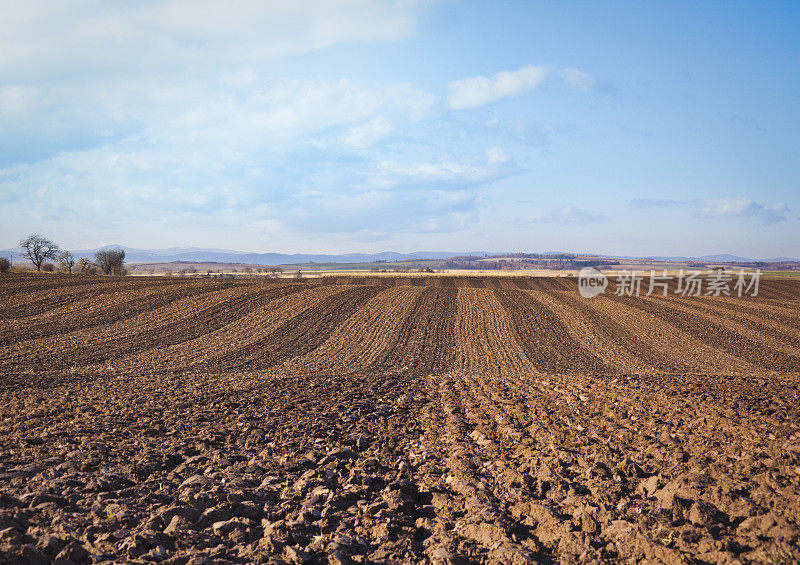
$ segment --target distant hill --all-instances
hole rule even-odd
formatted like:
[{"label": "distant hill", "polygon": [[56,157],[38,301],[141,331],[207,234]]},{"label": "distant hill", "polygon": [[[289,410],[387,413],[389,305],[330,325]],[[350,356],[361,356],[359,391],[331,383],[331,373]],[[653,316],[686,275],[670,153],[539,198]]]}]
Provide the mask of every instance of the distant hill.
[{"label": "distant hill", "polygon": [[[119,245],[108,245],[100,248],[71,250],[76,259],[83,256],[91,258],[98,249],[120,248],[125,250],[127,263],[163,263],[180,261],[193,262],[238,263],[256,265],[284,265],[313,263],[369,263],[377,261],[404,261],[445,259],[460,256],[483,256],[490,255],[499,256],[507,254],[503,252],[473,251],[447,252],[424,251],[408,253],[384,252],[369,254],[360,253],[342,254],[303,254],[255,253],[216,248],[176,247],[161,249],[142,249]],[[740,262],[752,262],[757,260],[729,254],[717,254],[698,257],[674,256],[649,256],[650,259],[662,261]],[[12,252],[15,262],[22,260],[23,256],[19,249],[0,249],[0,256],[8,257]],[[760,260],[770,262],[800,261],[800,259],[781,257]],[[640,259],[640,257],[601,255],[604,257],[626,259]],[[547,252],[542,255],[562,254],[560,252]]]},{"label": "distant hill", "polygon": [[695,259],[701,261],[718,262],[751,262],[755,259],[742,257],[730,254],[716,254],[714,255],[710,255],[702,256]]},{"label": "distant hill", "polygon": [[[409,253],[385,252],[370,254],[355,253],[351,254],[292,254],[270,253],[253,253],[222,249],[187,247],[178,247],[163,249],[141,249],[118,245],[110,245],[99,248],[71,250],[76,259],[83,256],[92,258],[95,252],[101,249],[125,249],[127,263],[155,263],[181,261],[196,262],[240,263],[258,265],[273,265],[302,264],[310,262],[321,263],[366,263],[378,261],[405,261],[431,259],[442,259],[459,255],[485,255],[490,253],[481,251],[461,252],[417,252]],[[0,255],[14,254],[15,260],[22,260],[22,253],[16,249],[0,250]]]},{"label": "distant hill", "polygon": [[660,261],[689,261],[712,262],[732,262],[732,263],[761,261],[766,262],[773,262],[800,261],[800,259],[784,257],[760,259],[747,258],[730,254],[715,254],[696,257],[676,256],[650,256],[649,258]]}]

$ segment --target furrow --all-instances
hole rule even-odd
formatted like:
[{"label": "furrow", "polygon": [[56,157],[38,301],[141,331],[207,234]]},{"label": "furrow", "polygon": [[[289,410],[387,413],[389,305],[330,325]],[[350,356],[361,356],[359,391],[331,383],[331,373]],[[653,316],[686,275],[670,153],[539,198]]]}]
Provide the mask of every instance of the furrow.
[{"label": "furrow", "polygon": [[371,366],[370,370],[408,372],[419,374],[438,372],[445,370],[455,362],[455,334],[454,330],[457,307],[456,301],[457,289],[444,289],[426,288],[417,298],[410,313],[401,326],[396,342],[379,356]]},{"label": "furrow", "polygon": [[72,367],[110,360],[139,351],[190,340],[223,326],[259,306],[258,295],[263,293],[267,287],[259,285],[238,285],[227,289],[181,299],[168,305],[107,326],[75,331],[61,335],[54,339],[43,338],[20,342],[0,348],[0,362],[9,368],[16,367],[51,369]]},{"label": "furrow", "polygon": [[305,355],[288,361],[285,365],[290,371],[324,372],[357,372],[362,371],[374,363],[383,352],[397,342],[400,331],[422,291],[419,287],[401,287],[387,288],[374,297],[334,331],[326,341],[317,348]]},{"label": "furrow", "polygon": [[653,370],[658,366],[663,365],[663,361],[632,332],[615,323],[612,318],[604,317],[591,310],[576,299],[571,300],[562,292],[552,292],[530,291],[529,293],[553,312],[575,340],[590,351],[604,363],[607,374],[644,372]]},{"label": "furrow", "polygon": [[289,285],[271,289],[269,294],[261,297],[261,305],[253,311],[220,328],[188,341],[138,352],[115,361],[115,367],[130,370],[148,370],[152,372],[180,372],[185,371],[196,372],[213,366],[219,369],[227,360],[236,359],[241,350],[260,340],[310,306],[341,290],[339,287],[315,287],[309,288],[297,285]]},{"label": "furrow", "polygon": [[605,367],[602,361],[574,338],[553,312],[534,298],[530,291],[508,290],[496,290],[495,294],[513,322],[521,345],[525,350],[530,361],[541,371],[562,373],[585,372],[603,372]]},{"label": "furrow", "polygon": [[378,286],[354,286],[348,287],[316,304],[284,323],[262,339],[240,350],[237,358],[227,362],[220,368],[242,370],[256,370],[275,366],[291,358],[305,355],[326,341],[339,325],[382,290]]},{"label": "furrow", "polygon": [[26,340],[45,337],[98,326],[107,325],[161,307],[179,299],[215,291],[226,287],[218,285],[188,283],[184,285],[149,286],[121,291],[110,291],[101,295],[68,302],[59,308],[40,314],[27,317],[6,320],[0,330],[0,346]]},{"label": "furrow", "polygon": [[622,297],[613,297],[615,300],[651,314],[688,333],[703,343],[724,350],[733,356],[740,358],[760,367],[773,370],[792,371],[800,371],[800,358],[768,347],[736,332],[725,325],[682,310],[673,305],[664,302],[644,298]]},{"label": "furrow", "polygon": [[489,290],[473,288],[460,288],[457,297],[457,310],[455,327],[458,358],[456,365],[460,370],[494,374],[498,373],[518,375],[537,372],[518,342],[512,323],[494,293]]},{"label": "furrow", "polygon": [[125,290],[170,284],[162,280],[144,281],[133,279],[109,279],[102,281],[90,281],[83,284],[64,287],[47,288],[38,291],[16,295],[4,301],[0,307],[0,318],[4,320],[29,317],[59,308],[67,302],[99,296],[108,293],[119,292]]}]

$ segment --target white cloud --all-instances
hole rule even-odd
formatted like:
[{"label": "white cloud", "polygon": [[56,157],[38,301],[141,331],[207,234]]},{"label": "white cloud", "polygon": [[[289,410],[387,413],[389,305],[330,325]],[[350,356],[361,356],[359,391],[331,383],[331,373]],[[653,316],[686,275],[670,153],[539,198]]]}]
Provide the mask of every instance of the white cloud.
[{"label": "white cloud", "polygon": [[502,147],[498,146],[487,148],[486,152],[487,158],[489,163],[493,165],[502,164],[507,162],[511,159],[505,152]]},{"label": "white cloud", "polygon": [[707,200],[701,209],[701,215],[708,217],[731,216],[738,216],[743,215],[751,211],[754,203],[752,200],[742,197],[738,197],[731,199],[713,199]]},{"label": "white cloud", "polygon": [[135,70],[151,75],[155,69],[182,68],[187,62],[202,63],[206,69],[234,61],[241,63],[264,61],[319,50],[338,43],[367,43],[399,40],[414,32],[418,15],[425,3],[413,0],[374,2],[359,0],[298,0],[290,2],[247,0],[167,0],[156,2],[119,2],[30,0],[25,2],[5,2],[0,23],[0,72],[7,81],[46,70],[55,75],[68,76],[78,71],[85,77],[87,73],[115,74],[122,60],[137,63],[125,65],[127,72]]},{"label": "white cloud", "polygon": [[[3,153],[21,150],[14,137],[26,139],[26,146],[48,148],[56,143],[61,151],[119,142],[126,137],[136,137],[142,145],[169,144],[164,150],[168,154],[176,145],[197,144],[203,153],[209,148],[216,147],[217,155],[213,162],[224,160],[226,154],[235,152],[239,155],[292,140],[306,139],[321,142],[328,130],[348,146],[366,147],[391,134],[392,122],[412,124],[425,117],[434,100],[432,96],[404,84],[365,85],[346,80],[324,81],[290,79],[272,80],[257,75],[248,78],[248,86],[235,88],[225,81],[200,82],[114,81],[94,81],[89,83],[26,87],[23,98],[14,88],[0,88],[0,126],[5,131],[0,140],[0,167]],[[27,161],[39,160],[44,156],[37,154],[23,158]]]},{"label": "white cloud", "polygon": [[[246,77],[250,85],[241,89],[197,83],[162,84],[155,94],[148,82],[126,91],[116,85],[61,86],[53,93],[37,86],[24,99],[40,108],[37,121],[7,113],[4,125],[39,143],[53,136],[53,123],[64,129],[67,140],[96,129],[98,137],[82,148],[62,144],[58,150],[46,156],[0,166],[0,201],[12,203],[20,212],[6,228],[24,231],[29,226],[49,225],[71,235],[77,217],[101,232],[117,233],[116,240],[141,223],[132,217],[147,218],[148,224],[165,222],[195,230],[200,225],[237,227],[264,221],[303,222],[301,209],[307,205],[323,221],[328,212],[308,205],[322,198],[338,199],[345,207],[360,197],[346,189],[361,180],[373,161],[348,160],[341,164],[335,161],[350,146],[366,147],[391,133],[393,121],[413,127],[434,98],[403,84],[365,85],[349,81],[265,80],[257,75]],[[37,207],[25,205],[34,190],[39,191]],[[350,219],[370,224],[368,211]],[[403,197],[394,197],[393,208],[403,207]],[[50,96],[70,103],[50,105]],[[418,218],[431,213],[419,209]],[[20,99],[13,91],[6,98]],[[108,135],[109,130],[119,130],[119,135]]]},{"label": "white cloud", "polygon": [[538,223],[568,225],[585,225],[600,222],[606,218],[603,214],[569,206],[547,214],[531,216],[520,220],[520,223]]},{"label": "white cloud", "polygon": [[[297,2],[189,0],[103,3],[96,0],[6,2],[0,24],[0,200],[12,210],[5,231],[14,234],[47,225],[57,239],[98,243],[191,244],[196,236],[225,243],[250,232],[284,237],[289,242],[313,240],[313,234],[370,239],[400,233],[458,230],[474,221],[484,186],[518,170],[503,147],[456,129],[449,111],[442,120],[433,96],[408,84],[336,80],[335,66],[320,73],[333,79],[291,78],[287,69],[297,69],[300,77],[321,76],[311,57],[298,58],[299,64],[278,59],[311,53],[334,45],[393,41],[413,35],[426,0],[302,0]],[[534,89],[547,74],[543,68],[528,67],[487,77],[476,77],[451,84],[451,107],[475,107]],[[444,145],[457,156],[434,158]]]},{"label": "white cloud", "polygon": [[[4,3],[0,25],[0,201],[20,211],[4,226],[10,234],[45,225],[73,240],[85,238],[91,245],[108,233],[110,240],[152,238],[218,237],[223,240],[243,230],[280,226],[286,234],[306,221],[305,233],[324,230],[328,211],[314,206],[327,197],[344,205],[369,200],[348,187],[359,182],[376,158],[352,156],[352,147],[365,152],[400,129],[403,134],[429,115],[435,97],[405,84],[290,78],[276,60],[337,45],[394,41],[411,35],[427,0],[301,0],[294,2],[228,0],[103,3],[92,0]],[[369,228],[371,219],[365,210],[350,217]],[[402,194],[390,204],[395,211],[405,205]],[[35,194],[39,205],[29,205]]]},{"label": "white cloud", "polygon": [[348,146],[359,149],[371,147],[387,137],[394,129],[392,125],[387,119],[382,116],[378,116],[361,125],[350,128],[341,137],[341,142]]},{"label": "white cloud", "polygon": [[452,109],[467,109],[479,107],[504,98],[513,97],[532,90],[539,86],[548,74],[544,67],[526,66],[514,71],[506,71],[500,72],[490,78],[482,76],[468,78],[451,82],[449,86],[450,91],[449,104]]},{"label": "white cloud", "polygon": [[754,216],[759,217],[764,225],[770,225],[787,220],[789,209],[785,203],[781,202],[770,204],[763,204],[741,196],[733,198],[718,198],[706,200],[702,205],[699,211],[699,215],[706,218],[719,217],[741,217]]},{"label": "white cloud", "polygon": [[[64,244],[77,240],[86,244],[142,241],[142,236],[159,238],[145,244],[157,247],[162,239],[192,244],[183,238],[202,230],[204,237],[226,241],[234,235],[280,226],[280,234],[290,243],[313,238],[315,234],[353,234],[353,238],[374,239],[387,234],[457,230],[475,217],[477,200],[483,184],[510,173],[497,152],[493,163],[483,152],[468,158],[425,159],[426,147],[415,143],[371,150],[370,145],[392,135],[393,124],[403,124],[411,140],[428,126],[417,122],[433,98],[404,84],[369,86],[348,81],[268,80],[244,74],[249,86],[241,89],[195,83],[165,84],[153,95],[148,86],[126,93],[123,102],[98,86],[90,99],[81,100],[82,91],[61,87],[57,97],[71,100],[73,107],[47,107],[53,122],[68,122],[71,115],[81,116],[68,126],[76,132],[90,124],[100,133],[118,127],[122,133],[97,139],[90,146],[61,150],[45,158],[0,168],[0,199],[20,211],[5,228],[16,233],[47,225]],[[38,206],[26,206],[35,189]],[[144,224],[151,236],[136,235]],[[356,155],[349,149],[355,146],[365,148]],[[45,91],[31,98],[45,100]],[[45,122],[39,135],[49,133]],[[17,128],[36,124],[14,123]]]},{"label": "white cloud", "polygon": [[679,200],[657,197],[646,197],[644,198],[636,198],[631,200],[630,204],[638,208],[663,208],[681,206],[685,204],[685,202]]},{"label": "white cloud", "polygon": [[377,170],[373,178],[373,186],[386,188],[406,183],[449,183],[470,184],[487,182],[494,180],[507,173],[507,168],[498,168],[496,163],[491,163],[487,166],[482,164],[468,161],[459,161],[447,158],[443,158],[436,162],[426,162],[404,163],[389,161],[382,161],[377,164]]},{"label": "white cloud", "polygon": [[588,91],[594,87],[596,82],[593,77],[586,73],[574,68],[568,68],[560,71],[561,78],[566,82],[584,91]]},{"label": "white cloud", "polygon": [[[354,226],[360,228],[364,237],[379,239],[380,235],[417,233],[450,232],[463,229],[477,220],[478,204],[486,184],[512,172],[508,166],[488,165],[485,160],[476,157],[461,159],[444,157],[436,161],[379,161],[375,163],[362,162],[353,169],[342,163],[330,163],[305,181],[306,190],[293,197],[293,203],[283,215],[289,224],[312,233],[341,233],[353,231]],[[352,182],[360,177],[361,182]]]}]

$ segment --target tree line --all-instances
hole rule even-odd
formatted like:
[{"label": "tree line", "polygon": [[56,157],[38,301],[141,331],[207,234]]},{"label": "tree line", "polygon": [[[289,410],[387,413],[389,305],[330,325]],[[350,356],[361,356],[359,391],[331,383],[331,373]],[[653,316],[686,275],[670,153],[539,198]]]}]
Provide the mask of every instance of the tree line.
[{"label": "tree line", "polygon": [[[62,272],[89,274],[122,275],[127,274],[124,267],[125,257],[125,251],[121,249],[107,249],[97,251],[94,255],[94,260],[84,257],[77,260],[69,250],[63,250],[54,242],[38,234],[33,234],[20,241],[19,246],[37,271],[53,272],[57,269],[52,261],[57,261]],[[0,260],[0,272],[8,272],[11,267],[11,261],[3,256]]]}]

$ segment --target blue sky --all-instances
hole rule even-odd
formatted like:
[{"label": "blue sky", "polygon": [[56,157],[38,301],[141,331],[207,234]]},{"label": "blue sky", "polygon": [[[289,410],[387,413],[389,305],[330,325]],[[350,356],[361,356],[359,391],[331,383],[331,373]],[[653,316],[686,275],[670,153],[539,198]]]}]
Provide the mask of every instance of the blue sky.
[{"label": "blue sky", "polygon": [[43,233],[70,249],[117,243],[138,247],[198,246],[269,252],[329,252],[443,250],[580,251],[627,255],[733,253],[757,258],[800,254],[800,2],[372,2],[324,0],[291,2],[1,2],[0,42],[0,247],[11,247],[30,232]]}]

